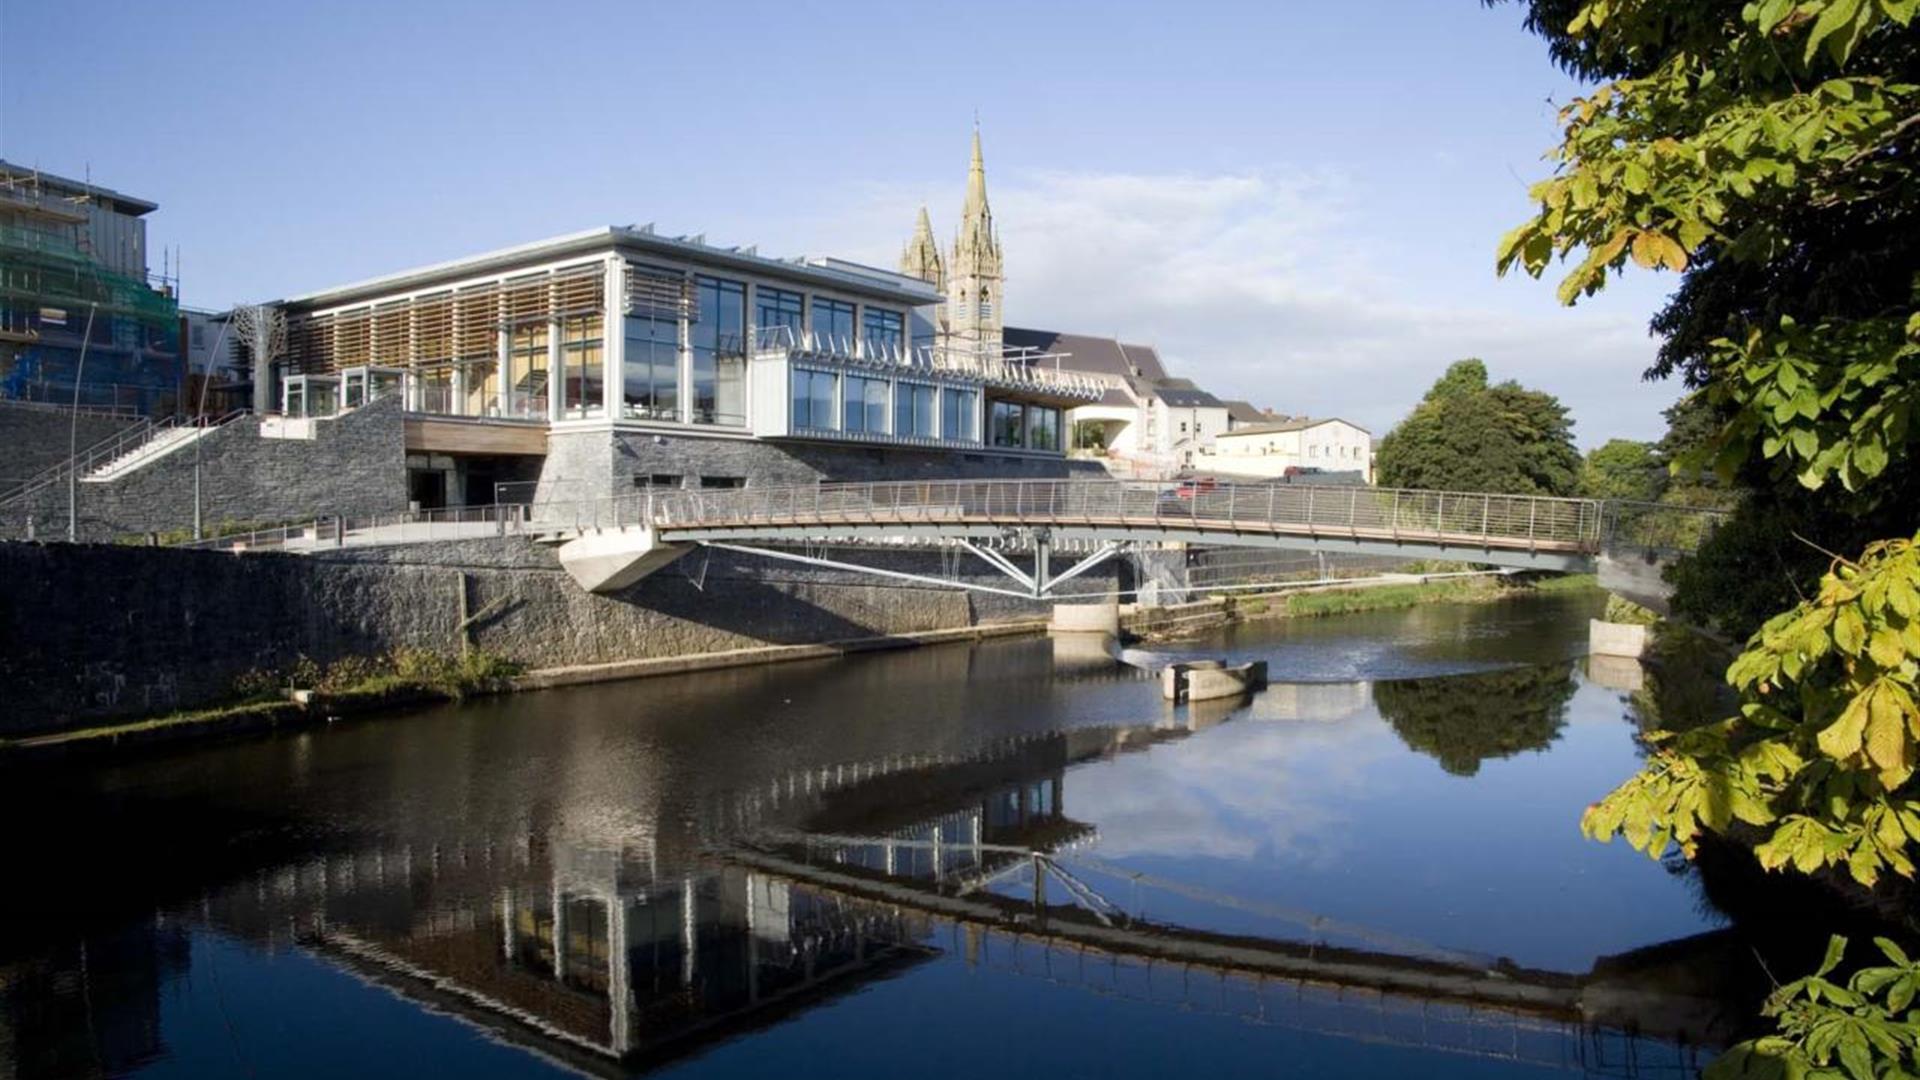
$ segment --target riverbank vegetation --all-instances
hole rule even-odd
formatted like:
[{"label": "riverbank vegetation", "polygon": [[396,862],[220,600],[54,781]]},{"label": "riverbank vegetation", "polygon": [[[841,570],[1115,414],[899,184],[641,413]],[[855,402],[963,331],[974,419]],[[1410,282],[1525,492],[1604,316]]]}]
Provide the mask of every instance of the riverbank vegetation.
[{"label": "riverbank vegetation", "polygon": [[[1656,859],[1677,850],[1691,858],[1706,833],[1749,837],[1763,866],[1872,888],[1890,875],[1913,878],[1920,835],[1920,537],[1915,537],[1914,409],[1920,397],[1920,191],[1913,160],[1920,133],[1920,0],[1761,0],[1743,5],[1666,0],[1520,0],[1557,62],[1598,87],[1563,108],[1554,174],[1531,188],[1537,211],[1499,243],[1497,267],[1540,276],[1561,262],[1560,300],[1571,305],[1634,265],[1684,275],[1652,327],[1664,340],[1650,377],[1680,376],[1695,392],[1670,414],[1673,477],[1691,486],[1732,494],[1734,517],[1675,572],[1675,610],[1748,642],[1726,673],[1739,705],[1734,716],[1652,736],[1645,768],[1589,810],[1582,825],[1595,838],[1621,837]],[[1839,941],[1815,975],[1788,984],[1768,1008],[1778,1033],[1739,1046],[1709,1070],[1715,1076],[1911,1076],[1920,1014],[1912,1008],[1919,979],[1898,949],[1882,950],[1895,967],[1863,969],[1848,986],[1828,980],[1846,949]]]},{"label": "riverbank vegetation", "polygon": [[1249,618],[1314,617],[1410,607],[1430,603],[1485,603],[1533,592],[1578,592],[1598,589],[1593,575],[1558,575],[1530,576],[1478,575],[1355,587],[1330,587],[1284,594],[1236,598],[1231,605],[1236,613]]},{"label": "riverbank vegetation", "polygon": [[523,669],[519,664],[480,650],[455,655],[404,647],[380,656],[348,657],[324,665],[303,656],[283,669],[259,669],[235,679],[228,702],[206,708],[180,711],[129,722],[84,728],[52,735],[11,740],[15,747],[56,748],[273,728],[321,717],[359,713],[409,703],[460,700],[470,695],[504,690]]}]

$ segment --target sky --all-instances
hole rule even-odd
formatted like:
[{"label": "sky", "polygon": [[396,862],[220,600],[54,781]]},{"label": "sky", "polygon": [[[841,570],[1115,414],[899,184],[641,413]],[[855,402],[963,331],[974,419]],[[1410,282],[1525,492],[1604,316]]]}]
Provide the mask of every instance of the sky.
[{"label": "sky", "polygon": [[1494,244],[1528,214],[1527,183],[1547,174],[1556,106],[1580,91],[1521,28],[1519,7],[1462,0],[1191,2],[910,3],[405,2],[262,3],[0,0],[0,159],[93,181],[161,204],[148,220],[152,269],[177,258],[183,303],[208,309],[284,296],[588,228],[641,223],[776,255],[831,255],[892,267],[923,203],[944,246],[956,228],[976,116],[1006,262],[1007,323],[1155,344],[1171,368],[1219,395],[1292,414],[1344,417],[1384,434],[1453,359],[1481,356],[1494,375],[1554,393],[1571,409],[1583,448],[1613,437],[1657,438],[1679,387],[1640,380],[1656,346],[1645,328],[1675,279],[1642,271],[1572,310],[1554,301],[1553,282],[1494,276]]}]

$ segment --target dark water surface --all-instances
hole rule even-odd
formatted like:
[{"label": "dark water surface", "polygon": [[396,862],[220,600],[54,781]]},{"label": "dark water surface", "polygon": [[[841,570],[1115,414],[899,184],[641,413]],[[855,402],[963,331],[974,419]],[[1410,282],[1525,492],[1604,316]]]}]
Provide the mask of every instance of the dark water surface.
[{"label": "dark water surface", "polygon": [[1037,638],[526,694],[124,763],[9,776],[1,800],[17,850],[0,902],[0,1076],[528,1076],[560,1074],[887,1076],[1346,1076],[1689,1075],[1726,1010],[1684,973],[1727,969],[1725,932],[1697,877],[1578,835],[1580,810],[1638,765],[1625,694],[1594,683],[1581,659],[1592,598],[1565,596],[1245,626],[1180,650],[1270,661],[1276,685],[1246,703],[1169,708],[1152,681]]}]

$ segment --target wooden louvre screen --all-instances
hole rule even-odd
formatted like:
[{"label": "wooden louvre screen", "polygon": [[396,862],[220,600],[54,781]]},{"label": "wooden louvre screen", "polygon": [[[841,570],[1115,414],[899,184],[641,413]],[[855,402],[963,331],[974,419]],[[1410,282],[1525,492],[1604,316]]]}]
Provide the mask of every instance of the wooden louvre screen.
[{"label": "wooden louvre screen", "polygon": [[416,298],[410,305],[413,331],[413,349],[408,359],[410,363],[426,363],[447,359],[453,355],[454,303],[451,293],[440,293]]},{"label": "wooden louvre screen", "polygon": [[687,281],[684,275],[676,271],[645,266],[629,262],[626,266],[625,313],[655,318],[678,318],[691,307]]},{"label": "wooden louvre screen", "polygon": [[549,298],[548,275],[541,275],[509,281],[502,287],[501,314],[502,320],[510,326],[532,321],[545,321],[549,316]]},{"label": "wooden louvre screen", "polygon": [[327,370],[331,371],[349,367],[365,366],[368,362],[370,354],[371,313],[369,309],[361,308],[338,313],[334,316],[334,362]]},{"label": "wooden louvre screen", "polygon": [[501,323],[501,289],[495,285],[489,284],[461,290],[457,297],[448,301],[449,307],[455,312],[453,354],[463,358],[491,357],[497,354],[497,333]]},{"label": "wooden louvre screen", "polygon": [[[323,373],[335,370],[336,366],[333,348],[333,319],[331,315],[295,316],[288,322],[288,352],[289,368],[296,373]],[[243,342],[243,348],[251,361],[251,346]]]},{"label": "wooden louvre screen", "polygon": [[605,269],[601,263],[567,269],[556,272],[551,279],[551,311],[558,317],[599,312],[603,308]]},{"label": "wooden louvre screen", "polygon": [[411,355],[411,304],[405,300],[381,305],[373,310],[371,338],[372,345],[371,363],[382,366],[399,366],[408,363]]}]

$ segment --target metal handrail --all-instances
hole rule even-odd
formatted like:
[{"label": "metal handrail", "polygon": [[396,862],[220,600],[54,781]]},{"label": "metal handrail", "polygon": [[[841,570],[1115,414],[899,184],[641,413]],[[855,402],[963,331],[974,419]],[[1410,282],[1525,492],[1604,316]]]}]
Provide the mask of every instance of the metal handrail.
[{"label": "metal handrail", "polygon": [[15,504],[38,492],[65,480],[77,472],[83,477],[101,470],[124,458],[132,455],[170,432],[184,428],[217,428],[247,414],[248,410],[240,409],[216,416],[189,416],[177,414],[157,423],[146,418],[82,450],[73,456],[23,481],[0,499],[0,507]]}]

